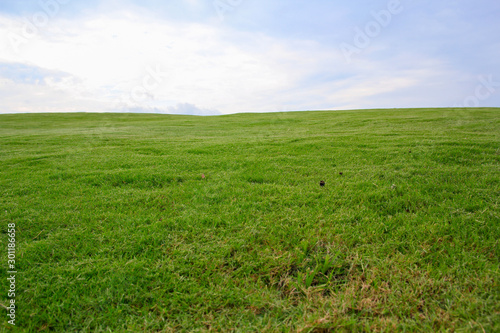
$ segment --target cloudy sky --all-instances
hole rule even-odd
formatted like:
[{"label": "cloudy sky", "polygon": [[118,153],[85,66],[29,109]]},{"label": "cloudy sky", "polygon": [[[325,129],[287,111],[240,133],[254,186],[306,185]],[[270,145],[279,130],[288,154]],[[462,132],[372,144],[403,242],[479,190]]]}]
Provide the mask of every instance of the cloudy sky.
[{"label": "cloudy sky", "polygon": [[419,0],[362,0],[356,1],[322,0],[44,0],[37,1],[0,0],[0,113],[23,112],[64,112],[87,111],[153,112],[195,114],[222,114],[242,112],[376,108],[479,106],[500,107],[500,2],[489,0]]}]

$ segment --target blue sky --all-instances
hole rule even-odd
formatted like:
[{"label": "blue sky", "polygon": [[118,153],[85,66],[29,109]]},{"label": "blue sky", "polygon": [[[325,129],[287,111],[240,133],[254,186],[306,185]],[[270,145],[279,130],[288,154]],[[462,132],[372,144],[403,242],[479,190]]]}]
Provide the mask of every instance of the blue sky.
[{"label": "blue sky", "polygon": [[377,108],[480,106],[500,107],[500,2],[488,0],[464,1],[389,0],[385,1],[261,0],[50,0],[31,1],[2,0],[0,4],[0,113],[23,112],[70,112],[83,111],[154,112],[211,115],[244,112]]}]

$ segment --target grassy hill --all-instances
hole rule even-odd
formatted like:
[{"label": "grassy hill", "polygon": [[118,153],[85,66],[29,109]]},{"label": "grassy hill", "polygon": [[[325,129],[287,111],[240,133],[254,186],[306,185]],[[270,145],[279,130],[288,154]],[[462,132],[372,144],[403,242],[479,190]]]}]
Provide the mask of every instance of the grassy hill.
[{"label": "grassy hill", "polygon": [[[132,114],[56,114],[0,115],[0,172],[1,305],[8,306],[7,256],[8,224],[16,223],[16,328],[28,331],[155,332],[230,331],[247,332],[435,331],[500,332],[500,204],[500,109],[407,109],[387,110],[245,114],[210,117]],[[5,315],[0,330],[13,330]]]}]

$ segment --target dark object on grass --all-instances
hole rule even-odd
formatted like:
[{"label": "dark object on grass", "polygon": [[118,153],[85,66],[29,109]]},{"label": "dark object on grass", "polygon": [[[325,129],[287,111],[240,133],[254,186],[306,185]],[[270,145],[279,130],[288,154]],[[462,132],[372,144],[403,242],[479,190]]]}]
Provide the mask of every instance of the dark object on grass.
[{"label": "dark object on grass", "polygon": [[323,187],[325,186],[325,181],[320,181],[320,186]]},{"label": "dark object on grass", "polygon": [[409,153],[411,153],[411,150],[409,150]]},{"label": "dark object on grass", "polygon": [[340,174],[342,177],[343,173],[344,172],[339,172],[339,176]]}]

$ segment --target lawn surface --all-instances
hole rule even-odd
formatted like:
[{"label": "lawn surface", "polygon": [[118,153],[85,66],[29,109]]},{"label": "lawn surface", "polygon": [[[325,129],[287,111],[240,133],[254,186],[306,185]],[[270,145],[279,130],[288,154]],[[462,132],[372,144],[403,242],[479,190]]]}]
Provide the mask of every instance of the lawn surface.
[{"label": "lawn surface", "polygon": [[500,204],[500,109],[409,109],[387,110],[245,114],[210,117],[132,114],[56,114],[0,115],[0,144],[1,304],[8,305],[7,257],[8,223],[16,223],[16,328],[8,324],[6,315],[0,323],[0,330],[75,332],[190,332],[213,331],[256,332],[432,332],[500,332]]}]

